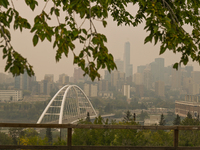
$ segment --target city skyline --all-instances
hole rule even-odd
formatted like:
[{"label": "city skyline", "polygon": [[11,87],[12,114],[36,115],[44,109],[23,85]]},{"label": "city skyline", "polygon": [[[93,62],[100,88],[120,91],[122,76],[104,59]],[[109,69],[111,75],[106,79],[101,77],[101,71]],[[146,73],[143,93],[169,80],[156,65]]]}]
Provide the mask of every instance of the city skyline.
[{"label": "city skyline", "polygon": [[[130,59],[130,64],[133,64],[133,73],[137,72],[137,66],[149,64],[151,62],[156,58],[160,57],[165,58],[165,63],[167,66],[177,62],[179,62],[181,55],[177,53],[175,54],[171,51],[167,51],[163,54],[159,56],[160,46],[159,42],[155,47],[153,43],[148,43],[144,45],[144,39],[148,34],[143,29],[146,24],[142,24],[138,27],[118,26],[116,24],[109,16],[107,20],[108,24],[107,27],[103,29],[101,22],[94,22],[98,32],[106,34],[108,43],[106,45],[108,48],[109,52],[113,55],[115,59],[119,59],[123,60],[124,48],[124,43],[129,41],[131,46],[130,50],[131,54]],[[45,39],[43,42],[39,42],[36,47],[33,46],[32,41],[33,35],[26,30],[22,32],[11,30],[12,38],[11,44],[13,45],[14,49],[23,55],[29,62],[32,66],[39,81],[44,77],[44,74],[54,74],[57,81],[59,74],[65,73],[72,77],[74,68],[78,66],[73,64],[73,55],[70,51],[68,58],[63,55],[61,60],[57,64],[55,59],[56,49],[51,48],[53,44],[48,42]],[[39,5],[33,13],[28,7],[24,7],[26,2],[20,1],[14,3],[17,10],[18,9],[20,14],[25,17],[28,18],[31,24],[33,23],[33,16],[40,13],[44,5]],[[0,72],[4,72],[5,64],[6,66],[5,60],[0,59]],[[195,70],[200,70],[199,64],[191,61],[187,64],[192,64]],[[78,41],[75,44],[77,48],[73,51],[77,54],[82,48]],[[137,11],[137,7],[127,7],[133,13]],[[101,75],[103,76],[104,70],[100,70]],[[51,24],[53,24],[57,21],[53,20],[52,19]],[[0,54],[0,58],[4,57],[3,56],[2,51]],[[184,29],[189,30],[189,26]],[[19,9],[23,7],[25,9]],[[78,17],[77,22],[79,23]]]}]

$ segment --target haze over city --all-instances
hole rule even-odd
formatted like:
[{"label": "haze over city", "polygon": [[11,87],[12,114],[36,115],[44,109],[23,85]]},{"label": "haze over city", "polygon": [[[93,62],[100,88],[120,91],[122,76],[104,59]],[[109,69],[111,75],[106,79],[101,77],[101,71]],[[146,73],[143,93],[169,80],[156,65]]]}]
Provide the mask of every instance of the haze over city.
[{"label": "haze over city", "polygon": [[[176,62],[179,62],[180,54],[175,54],[171,51],[166,51],[163,55],[159,56],[159,51],[160,49],[159,44],[155,46],[154,45],[149,43],[144,45],[144,38],[148,35],[143,29],[145,24],[139,25],[137,28],[125,26],[117,26],[116,23],[111,20],[111,18],[107,18],[108,26],[105,28],[102,27],[102,23],[97,21],[95,24],[98,32],[103,33],[107,36],[108,41],[106,45],[108,46],[109,52],[113,55],[115,59],[123,59],[124,51],[124,46],[125,42],[130,42],[130,63],[133,64],[133,73],[137,73],[137,66],[144,65],[148,64],[158,57],[165,58],[165,66],[169,66]],[[45,74],[54,74],[57,81],[59,74],[65,73],[72,77],[73,73],[73,68],[78,66],[73,65],[73,56],[70,51],[68,59],[64,55],[60,62],[56,63],[55,56],[56,50],[52,48],[52,44],[47,41],[41,42],[35,47],[33,47],[32,40],[33,34],[29,33],[29,32],[25,30],[21,33],[18,31],[12,31],[12,44],[16,51],[17,51],[27,58],[30,64],[32,65],[38,80],[42,80]],[[24,7],[25,6],[24,1],[15,1],[15,6],[23,17],[29,18],[30,23],[33,23],[33,16],[40,13],[44,5],[41,3],[37,9],[33,12],[28,8]],[[5,60],[0,59],[0,72],[4,72]],[[77,42],[75,45],[77,54],[81,50],[82,46]],[[200,70],[199,64],[195,62],[196,63],[188,62],[194,66],[194,70]],[[137,7],[133,8],[129,6],[130,12],[135,12],[137,9]],[[104,72],[102,69],[100,72],[103,77]],[[2,53],[0,53],[0,57],[2,58]],[[51,23],[55,23],[55,19]],[[22,6],[25,9],[20,9]]]}]

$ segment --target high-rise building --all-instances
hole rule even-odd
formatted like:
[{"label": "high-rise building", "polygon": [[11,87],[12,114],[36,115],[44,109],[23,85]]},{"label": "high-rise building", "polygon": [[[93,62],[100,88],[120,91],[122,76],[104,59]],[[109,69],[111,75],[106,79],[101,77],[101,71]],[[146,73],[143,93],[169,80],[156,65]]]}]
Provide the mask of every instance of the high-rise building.
[{"label": "high-rise building", "polygon": [[130,43],[128,42],[125,43],[124,58],[124,67],[125,77],[127,77],[132,76],[133,72],[133,68],[132,70],[133,67],[130,63]]},{"label": "high-rise building", "polygon": [[85,82],[84,87],[83,89],[85,94],[89,97],[96,97],[98,92],[98,89],[96,84],[90,84],[86,83]]},{"label": "high-rise building", "polygon": [[84,80],[84,76],[83,75],[84,73],[82,69],[80,68],[74,68],[74,74],[73,75],[75,84],[76,83],[80,81],[78,80]]},{"label": "high-rise building", "polygon": [[164,81],[164,58],[156,58],[155,60],[156,66],[157,64],[156,75],[156,81]]},{"label": "high-rise building", "polygon": [[14,79],[12,75],[10,74],[6,75],[8,74],[0,73],[0,84],[9,83],[14,83]]},{"label": "high-rise building", "polygon": [[113,71],[111,74],[111,86],[117,88],[115,89],[119,91],[122,90],[124,82],[125,82],[125,73],[117,71]]},{"label": "high-rise building", "polygon": [[165,85],[171,86],[171,76],[172,66],[167,66],[169,67],[165,67],[164,70],[164,79]]},{"label": "high-rise building", "polygon": [[124,72],[124,61],[120,60],[121,59],[117,59],[116,58],[115,63],[117,67],[117,70],[121,72]]},{"label": "high-rise building", "polygon": [[181,88],[182,78],[181,74],[181,70],[180,66],[178,70],[177,70],[173,68],[172,69],[172,75],[171,84],[171,88],[175,90],[179,90]]},{"label": "high-rise building", "polygon": [[54,82],[54,75],[52,74],[46,74],[45,73],[44,80],[47,80],[49,82]]},{"label": "high-rise building", "polygon": [[153,82],[160,81],[164,81],[164,74],[165,70],[164,65],[164,58],[156,58],[155,61],[150,64],[151,68],[151,72],[153,79],[152,77],[153,81]]},{"label": "high-rise building", "polygon": [[106,80],[100,80],[98,83],[98,91],[108,91],[108,81]]},{"label": "high-rise building", "polygon": [[23,98],[23,92],[20,90],[0,90],[0,100],[1,102],[6,101],[16,101],[24,99]]},{"label": "high-rise building", "polygon": [[144,85],[138,85],[134,86],[136,87],[136,95],[142,97],[144,96]]},{"label": "high-rise building", "polygon": [[155,84],[155,92],[157,96],[164,97],[165,95],[165,85],[163,81],[156,81]]},{"label": "high-rise building", "polygon": [[152,85],[152,77],[150,69],[148,69],[148,68],[144,70],[143,73],[143,80],[144,86],[147,90],[151,89]]},{"label": "high-rise building", "polygon": [[134,76],[134,83],[137,85],[143,85],[143,74],[141,73],[135,73]]},{"label": "high-rise building", "polygon": [[26,90],[31,90],[32,88],[32,84],[35,80],[36,82],[36,77],[34,76],[30,77],[30,75],[29,77],[26,71],[24,71],[24,74],[19,75],[21,76],[16,76],[15,79],[15,89]]},{"label": "high-rise building", "polygon": [[143,72],[147,66],[145,65],[139,65],[141,66],[137,66],[137,73],[143,73]]},{"label": "high-rise building", "polygon": [[191,95],[198,95],[199,94],[199,90],[200,88],[199,84],[194,83],[190,83],[192,84],[189,84],[189,90],[188,94]]},{"label": "high-rise building", "polygon": [[111,73],[107,70],[105,70],[104,75],[104,79],[109,81],[110,83],[111,79]]},{"label": "high-rise building", "polygon": [[187,73],[187,77],[191,77],[191,74],[193,70],[193,66],[191,65],[189,65],[185,67],[185,69]]},{"label": "high-rise building", "polygon": [[39,88],[38,92],[41,94],[46,95],[50,95],[51,92],[54,88],[54,86],[53,82],[51,82],[47,80],[43,80],[39,82],[38,83],[38,88]]},{"label": "high-rise building", "polygon": [[123,87],[123,91],[124,97],[125,95],[127,99],[130,99],[130,85],[124,85]]},{"label": "high-rise building", "polygon": [[200,71],[192,71],[191,74],[192,78],[192,82],[196,84],[200,84]]},{"label": "high-rise building", "polygon": [[64,85],[69,84],[69,76],[65,74],[60,74],[59,77],[59,84]]}]

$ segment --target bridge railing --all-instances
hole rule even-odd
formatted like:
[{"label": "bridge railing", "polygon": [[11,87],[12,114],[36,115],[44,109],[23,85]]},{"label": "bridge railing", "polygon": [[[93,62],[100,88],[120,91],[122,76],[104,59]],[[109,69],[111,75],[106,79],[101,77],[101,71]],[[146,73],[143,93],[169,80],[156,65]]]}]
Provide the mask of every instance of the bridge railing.
[{"label": "bridge railing", "polygon": [[[98,125],[72,124],[35,124],[15,123],[0,123],[0,127],[10,127],[31,128],[66,128],[68,129],[67,138],[67,145],[65,146],[41,146],[13,145],[0,145],[0,149],[57,149],[78,150],[105,150],[195,150],[200,149],[200,147],[180,147],[178,146],[178,142],[179,130],[200,130],[200,126],[143,126],[123,125]],[[143,146],[145,147],[131,146],[72,146],[72,129],[76,129],[74,128],[85,129],[126,129],[147,130],[173,130],[174,132],[174,143],[173,147],[149,147]]]}]

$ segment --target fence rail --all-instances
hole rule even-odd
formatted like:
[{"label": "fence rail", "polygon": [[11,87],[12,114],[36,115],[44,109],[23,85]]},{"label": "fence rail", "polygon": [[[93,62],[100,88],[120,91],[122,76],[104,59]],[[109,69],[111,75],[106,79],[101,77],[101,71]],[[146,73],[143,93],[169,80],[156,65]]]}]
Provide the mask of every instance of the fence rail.
[{"label": "fence rail", "polygon": [[[123,125],[98,125],[68,124],[35,124],[15,123],[0,123],[0,127],[10,127],[31,128],[66,128],[68,129],[67,140],[67,145],[65,146],[35,146],[15,145],[0,145],[0,149],[57,149],[78,150],[103,150],[101,149],[108,150],[195,150],[200,149],[200,147],[179,147],[178,144],[178,140],[179,130],[200,130],[200,126],[143,126]],[[174,130],[174,146],[172,147],[145,147],[125,146],[72,146],[72,129],[76,129],[74,128],[85,129],[129,129],[150,130]]]}]

